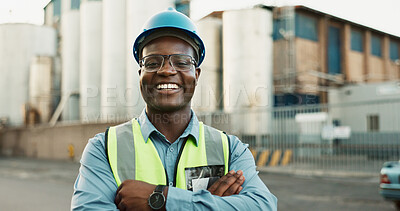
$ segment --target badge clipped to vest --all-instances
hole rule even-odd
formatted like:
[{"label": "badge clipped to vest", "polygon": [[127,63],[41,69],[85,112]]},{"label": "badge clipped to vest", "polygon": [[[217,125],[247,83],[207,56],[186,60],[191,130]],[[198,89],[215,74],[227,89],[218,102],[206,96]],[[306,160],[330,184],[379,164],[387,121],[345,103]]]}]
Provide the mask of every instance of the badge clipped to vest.
[{"label": "badge clipped to vest", "polygon": [[224,165],[213,165],[211,166],[203,166],[197,167],[185,168],[185,174],[186,180],[187,190],[195,191],[202,190],[206,190],[220,178],[224,175]]}]

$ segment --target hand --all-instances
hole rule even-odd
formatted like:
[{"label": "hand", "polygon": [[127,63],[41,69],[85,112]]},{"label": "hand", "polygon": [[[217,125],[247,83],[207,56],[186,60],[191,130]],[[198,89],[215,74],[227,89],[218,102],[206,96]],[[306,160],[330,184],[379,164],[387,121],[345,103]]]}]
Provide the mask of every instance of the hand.
[{"label": "hand", "polygon": [[239,193],[243,188],[241,185],[244,183],[245,179],[241,170],[238,170],[235,174],[235,172],[236,171],[232,170],[215,182],[208,190],[209,191],[214,195],[221,196],[230,196],[235,194],[239,194]]},{"label": "hand", "polygon": [[156,186],[148,183],[136,180],[125,180],[119,187],[116,192],[115,203],[118,209],[122,211],[137,210],[152,210],[148,204],[148,199],[155,189]]}]

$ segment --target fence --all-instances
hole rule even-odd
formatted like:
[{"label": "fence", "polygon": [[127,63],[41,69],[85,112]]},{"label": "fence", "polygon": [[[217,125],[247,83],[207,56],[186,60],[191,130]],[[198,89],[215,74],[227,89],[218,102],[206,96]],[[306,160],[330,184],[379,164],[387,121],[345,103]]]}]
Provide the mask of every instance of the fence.
[{"label": "fence", "polygon": [[344,104],[340,105],[316,105],[279,107],[268,110],[256,109],[240,110],[229,113],[198,113],[199,119],[208,124],[232,134],[237,135],[244,143],[248,143],[258,166],[278,166],[289,169],[322,170],[353,172],[378,173],[383,163],[389,160],[399,160],[400,156],[400,100],[380,101]]}]

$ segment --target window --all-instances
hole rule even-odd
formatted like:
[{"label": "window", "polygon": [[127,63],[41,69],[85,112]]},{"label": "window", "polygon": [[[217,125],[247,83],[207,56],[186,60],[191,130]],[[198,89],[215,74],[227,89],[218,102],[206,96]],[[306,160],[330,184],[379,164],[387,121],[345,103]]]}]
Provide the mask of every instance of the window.
[{"label": "window", "polygon": [[379,130],[379,116],[375,114],[373,115],[367,115],[367,131],[372,132],[378,132]]},{"label": "window", "polygon": [[175,1],[175,4],[176,10],[188,16],[191,14],[189,14],[190,12],[190,1],[178,0],[180,1]]},{"label": "window", "polygon": [[341,121],[338,119],[333,119],[332,122],[333,125],[336,126],[340,126],[341,125]]},{"label": "window", "polygon": [[300,94],[294,93],[292,94],[280,94],[274,95],[274,107],[284,106],[299,105],[310,105],[319,104],[320,102],[319,96],[318,95],[304,94]]},{"label": "window", "polygon": [[80,6],[80,0],[71,0],[71,8],[72,10],[77,9],[79,10]]},{"label": "window", "polygon": [[351,30],[351,50],[361,52],[363,52],[363,35],[361,31],[357,30]]},{"label": "window", "polygon": [[273,40],[277,40],[285,38],[282,36],[284,35],[282,35],[280,30],[284,30],[285,28],[285,21],[281,19],[275,19],[273,22]]},{"label": "window", "polygon": [[53,16],[60,16],[61,14],[61,0],[54,0],[53,3]]},{"label": "window", "polygon": [[328,52],[327,57],[328,61],[328,73],[331,74],[341,74],[341,32],[340,28],[333,26],[329,26],[328,31],[328,49],[327,47]]},{"label": "window", "polygon": [[299,37],[315,41],[318,41],[318,34],[317,19],[312,17],[300,14],[296,14],[295,21],[295,33],[297,37]]},{"label": "window", "polygon": [[381,57],[382,56],[381,47],[381,38],[375,35],[372,35],[371,38],[371,54],[375,56]]},{"label": "window", "polygon": [[399,45],[398,43],[394,41],[390,41],[390,59],[394,61],[398,60],[399,58]]}]

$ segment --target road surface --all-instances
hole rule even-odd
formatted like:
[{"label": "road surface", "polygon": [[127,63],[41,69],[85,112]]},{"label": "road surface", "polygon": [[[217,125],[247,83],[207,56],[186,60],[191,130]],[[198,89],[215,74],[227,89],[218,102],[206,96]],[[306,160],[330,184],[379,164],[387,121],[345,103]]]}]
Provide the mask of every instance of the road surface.
[{"label": "road surface", "polygon": [[[281,173],[260,172],[260,176],[270,189],[278,198],[278,210],[317,210],[321,211],[342,210],[360,210],[364,211],[373,210],[395,210],[394,205],[388,201],[384,201],[378,194],[378,177],[329,177],[329,178],[318,176],[296,175]],[[72,162],[49,161],[41,160],[17,158],[8,158],[0,157],[0,210],[13,210],[17,211],[22,210],[39,211],[70,210],[70,202],[73,189],[73,184],[79,168],[79,164]]]}]

